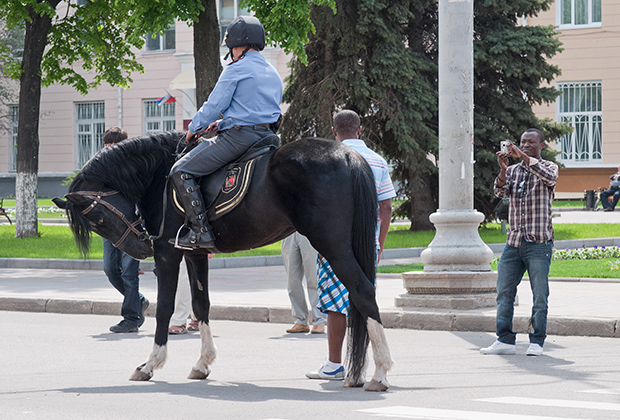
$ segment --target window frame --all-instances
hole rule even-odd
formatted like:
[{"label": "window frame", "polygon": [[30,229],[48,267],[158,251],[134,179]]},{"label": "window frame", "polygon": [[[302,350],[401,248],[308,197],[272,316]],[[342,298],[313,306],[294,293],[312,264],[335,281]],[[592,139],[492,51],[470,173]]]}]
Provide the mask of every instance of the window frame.
[{"label": "window frame", "polygon": [[[75,137],[76,141],[75,146],[75,168],[79,170],[83,167],[85,163],[103,148],[103,135],[105,131],[105,101],[85,101],[81,102],[74,102],[75,122]],[[90,118],[80,118],[80,106],[91,106],[91,114]],[[80,137],[90,137],[90,139],[83,141]],[[83,130],[81,126],[88,126],[89,130]],[[88,150],[83,150],[86,145]],[[99,111],[102,115],[96,115]],[[95,109],[95,106],[100,107],[99,109]]]},{"label": "window frame", "polygon": [[[579,0],[570,0],[571,6],[571,23],[562,23],[563,11],[563,0],[558,0],[555,2],[556,6],[556,25],[559,30],[563,30],[593,28],[598,28],[602,26],[602,0],[585,0],[587,3],[587,23],[579,24],[575,24],[575,8],[576,10],[575,2]],[[601,2],[600,9],[601,21],[592,21],[593,17],[593,5],[595,1]]]},{"label": "window frame", "polygon": [[220,31],[220,41],[221,49],[227,49],[226,45],[224,44],[224,40],[227,28],[234,19],[239,16],[250,16],[251,14],[249,10],[241,8],[240,7],[241,0],[229,0],[233,2],[233,17],[230,19],[224,19],[222,16],[222,1],[226,0],[217,0],[217,7],[218,23]]},{"label": "window frame", "polygon": [[[144,47],[146,53],[162,53],[174,51],[176,50],[176,25],[174,22],[162,35],[158,33],[154,32],[147,33],[145,37],[145,43]],[[169,34],[173,34],[174,38],[174,44],[172,48],[165,48],[169,37]],[[149,42],[155,39],[159,41],[159,46],[157,49],[153,49],[149,48]],[[155,37],[153,38],[154,33]]]},{"label": "window frame", "polygon": [[[159,105],[157,103],[157,98],[151,99],[143,99],[142,103],[143,117],[143,134],[146,135],[167,131],[171,131],[176,129],[176,102],[166,103]],[[149,125],[154,123],[159,123],[159,129],[155,129],[149,128]],[[149,115],[150,111],[156,109],[159,111],[159,115]]]},{"label": "window frame", "polygon": [[[563,92],[556,100],[556,122],[567,122],[574,129],[571,133],[560,138],[556,144],[556,148],[559,152],[558,161],[569,167],[589,167],[602,165],[603,123],[602,81],[598,80],[591,81],[557,82],[556,89]],[[572,93],[572,98],[564,99],[564,95],[569,94],[569,89],[595,89],[596,91],[588,96],[583,93]],[[582,102],[586,99],[590,109],[575,109],[577,100]],[[572,110],[563,110],[563,104],[567,101],[572,101]],[[566,144],[570,145],[570,150],[564,151]],[[578,156],[588,154],[586,159]],[[582,129],[577,129],[580,124]]]}]

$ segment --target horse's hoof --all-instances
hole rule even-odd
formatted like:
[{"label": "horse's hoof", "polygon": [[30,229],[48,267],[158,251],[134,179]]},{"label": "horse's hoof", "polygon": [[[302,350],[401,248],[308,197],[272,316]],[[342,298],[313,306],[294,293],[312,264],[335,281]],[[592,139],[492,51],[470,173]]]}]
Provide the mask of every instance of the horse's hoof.
[{"label": "horse's hoof", "polygon": [[357,382],[351,381],[347,381],[344,383],[344,387],[351,388],[359,387],[363,387],[364,386],[364,382]]},{"label": "horse's hoof", "polygon": [[206,379],[209,375],[211,370],[207,370],[205,373],[204,371],[193,368],[192,369],[189,375],[188,374],[188,379],[202,380]]},{"label": "horse's hoof", "polygon": [[383,382],[379,381],[373,379],[373,380],[370,381],[368,385],[365,389],[365,391],[378,392],[382,392],[386,391],[389,387],[389,383],[388,385],[387,382]]},{"label": "horse's hoof", "polygon": [[146,381],[150,380],[153,376],[153,372],[146,373],[141,370],[145,365],[144,364],[138,367],[137,367],[129,379],[129,380],[134,381]]}]

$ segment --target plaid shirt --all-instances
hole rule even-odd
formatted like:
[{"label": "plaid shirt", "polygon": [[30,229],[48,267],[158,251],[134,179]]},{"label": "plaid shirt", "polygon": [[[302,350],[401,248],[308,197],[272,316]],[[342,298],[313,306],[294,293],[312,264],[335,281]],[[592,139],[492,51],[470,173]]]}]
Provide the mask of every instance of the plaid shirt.
[{"label": "plaid shirt", "polygon": [[540,159],[530,158],[530,165],[526,166],[523,162],[509,166],[506,172],[506,184],[501,187],[497,187],[497,177],[494,184],[494,194],[500,198],[510,197],[507,244],[519,248],[522,241],[542,243],[554,239],[554,232],[551,217],[551,208],[554,195],[554,190],[558,177],[558,167],[555,163]]}]

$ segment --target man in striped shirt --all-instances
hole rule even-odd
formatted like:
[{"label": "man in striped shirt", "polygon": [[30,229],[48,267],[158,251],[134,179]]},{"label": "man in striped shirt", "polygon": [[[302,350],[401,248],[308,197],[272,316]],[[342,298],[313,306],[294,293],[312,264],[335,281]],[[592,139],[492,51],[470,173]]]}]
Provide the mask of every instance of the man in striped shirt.
[{"label": "man in striped shirt", "polygon": [[[514,303],[518,285],[527,269],[533,296],[532,315],[530,321],[531,326],[529,335],[530,345],[526,353],[529,357],[542,355],[546,331],[549,288],[548,283],[548,276],[553,248],[554,233],[551,218],[551,209],[555,187],[558,177],[558,167],[555,163],[541,159],[540,154],[545,146],[543,132],[531,127],[522,134],[519,147],[509,141],[508,153],[497,152],[500,172],[494,183],[494,193],[498,198],[510,197],[507,243],[498,264],[496,334],[498,338],[490,347],[479,349],[484,354],[515,354],[516,335],[512,329]],[[510,156],[522,160],[518,163],[508,166]]]},{"label": "man in striped shirt", "polygon": [[[305,375],[311,379],[325,379],[340,380],[344,379],[344,369],[341,358],[342,348],[346,332],[349,303],[348,291],[333,272],[329,263],[319,254],[318,263],[318,275],[319,309],[327,315],[328,360],[316,371],[309,372]],[[337,140],[352,148],[362,156],[368,163],[374,175],[378,201],[378,215],[376,235],[376,242],[377,250],[376,263],[379,261],[388,232],[392,213],[391,200],[396,194],[390,177],[387,163],[382,157],[366,146],[364,141],[359,139],[361,131],[360,117],[352,110],[343,110],[335,114],[332,131]]]}]

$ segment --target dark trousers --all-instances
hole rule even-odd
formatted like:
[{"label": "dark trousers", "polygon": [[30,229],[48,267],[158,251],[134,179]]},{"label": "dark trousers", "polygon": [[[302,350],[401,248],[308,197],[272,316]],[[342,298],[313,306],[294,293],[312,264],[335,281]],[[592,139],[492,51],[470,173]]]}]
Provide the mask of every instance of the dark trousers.
[{"label": "dark trousers", "polygon": [[274,133],[269,127],[255,126],[236,126],[217,134],[217,137],[208,140],[204,140],[196,147],[189,152],[175,163],[171,170],[171,174],[178,172],[186,173],[196,177],[207,175],[231,162],[245,153],[253,144]]},{"label": "dark trousers", "polygon": [[[620,189],[609,189],[600,193],[600,197],[601,203],[604,209],[610,208],[614,209],[618,202],[620,198]],[[608,198],[613,195],[612,203],[611,205]]]},{"label": "dark trousers", "polygon": [[126,321],[132,324],[138,325],[140,318],[142,301],[144,297],[139,291],[139,261],[135,259],[113,246],[110,241],[103,239],[103,261],[104,271],[110,282],[124,297],[122,305],[121,314]]}]

